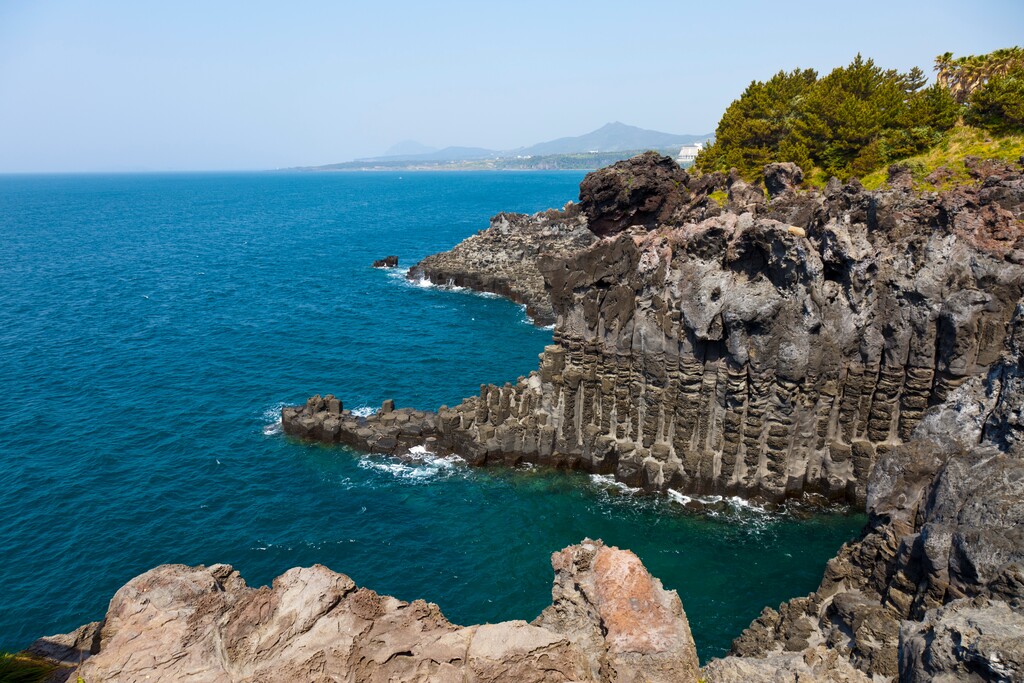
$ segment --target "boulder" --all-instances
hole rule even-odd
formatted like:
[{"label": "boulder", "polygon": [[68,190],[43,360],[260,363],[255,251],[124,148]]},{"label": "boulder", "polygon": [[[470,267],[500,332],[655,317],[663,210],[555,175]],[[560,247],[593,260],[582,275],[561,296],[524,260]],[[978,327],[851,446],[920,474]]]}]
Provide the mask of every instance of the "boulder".
[{"label": "boulder", "polygon": [[587,219],[590,230],[599,236],[612,235],[634,225],[650,227],[669,218],[684,202],[688,175],[672,158],[652,151],[640,155],[588,174],[581,183],[579,192],[580,206]]}]

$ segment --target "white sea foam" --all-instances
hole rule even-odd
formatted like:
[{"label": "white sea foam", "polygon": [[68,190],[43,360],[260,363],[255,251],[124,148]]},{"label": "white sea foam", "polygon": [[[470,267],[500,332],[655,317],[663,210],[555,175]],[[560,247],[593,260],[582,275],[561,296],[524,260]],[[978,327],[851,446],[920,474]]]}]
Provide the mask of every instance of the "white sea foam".
[{"label": "white sea foam", "polygon": [[359,461],[358,466],[364,469],[380,472],[401,479],[417,482],[424,482],[439,478],[445,478],[463,470],[459,467],[465,464],[465,460],[457,455],[451,455],[443,457],[437,456],[422,446],[414,446],[403,459],[394,458],[364,457]]},{"label": "white sea foam", "polygon": [[631,487],[623,483],[618,481],[611,475],[591,474],[589,479],[596,485],[604,489],[615,489],[629,494],[640,492],[641,488]]},{"label": "white sea foam", "polygon": [[[700,496],[689,496],[673,489],[669,489],[665,492],[669,499],[684,506],[696,501],[706,506],[714,506],[720,504],[724,504],[736,510],[742,510],[764,515],[769,514],[768,510],[757,504],[737,496],[733,496],[727,498],[720,495]],[[715,514],[712,510],[709,514]]]},{"label": "white sea foam", "polygon": [[262,432],[265,436],[274,436],[282,433],[281,415],[281,411],[285,404],[282,402],[267,408],[261,415],[260,421],[263,425]]},{"label": "white sea foam", "polygon": [[686,505],[692,502],[693,498],[684,494],[672,489],[668,489],[667,494],[670,499],[682,505]]},{"label": "white sea foam", "polygon": [[359,417],[369,417],[377,412],[377,408],[370,406],[363,405],[355,408],[351,410],[352,415]]}]

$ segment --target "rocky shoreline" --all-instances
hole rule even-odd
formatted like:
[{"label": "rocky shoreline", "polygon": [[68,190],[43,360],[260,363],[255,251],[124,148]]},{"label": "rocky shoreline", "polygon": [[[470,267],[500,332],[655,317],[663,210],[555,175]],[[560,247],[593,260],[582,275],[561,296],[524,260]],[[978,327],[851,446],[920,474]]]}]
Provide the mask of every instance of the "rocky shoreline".
[{"label": "rocky shoreline", "polygon": [[[800,189],[801,169],[787,163],[767,166],[763,189],[722,173],[693,177],[664,160],[648,154],[592,174],[583,182],[578,210],[598,239],[586,247],[536,258],[556,319],[553,344],[545,349],[537,371],[503,386],[486,385],[460,405],[424,414],[420,439],[397,427],[388,410],[327,432],[318,400],[282,412],[282,424],[289,435],[347,443],[361,450],[401,454],[420,444],[438,453],[456,453],[472,464],[529,462],[610,474],[623,482],[653,490],[733,494],[776,501],[812,493],[867,509],[871,520],[859,541],[848,545],[831,561],[818,592],[764,612],[734,643],[732,656],[708,664],[706,681],[753,680],[1023,680],[1022,608],[1024,593],[1024,464],[1020,445],[1024,312],[1024,177],[1019,166],[967,160],[975,182],[940,193],[915,193],[906,169],[890,169],[890,189],[875,192],[833,180],[823,191]],[[446,254],[456,271],[457,249]]]},{"label": "rocky shoreline", "polygon": [[132,580],[114,595],[104,621],[85,625],[73,633],[40,639],[27,652],[62,665],[50,679],[119,682],[154,680],[203,682],[322,681],[524,682],[591,681],[696,681],[699,674],[697,654],[678,593],[664,589],[633,553],[587,539],[553,554],[552,604],[531,623],[516,621],[462,627],[449,622],[435,605],[421,600],[407,603],[355,585],[351,579],[319,565],[292,569],[275,579],[272,587],[250,588],[231,566],[162,565]]},{"label": "rocky shoreline", "polygon": [[[856,183],[832,183],[823,191],[796,191],[800,169],[780,163],[769,168],[765,182],[775,195],[721,174],[694,177],[657,155],[646,155],[589,175],[581,186],[581,204],[512,222],[499,215],[489,230],[423,262],[447,264],[442,272],[420,264],[411,269],[487,291],[508,291],[506,285],[481,285],[482,257],[532,271],[521,291],[538,292],[532,268],[541,274],[556,320],[553,345],[546,347],[537,370],[505,386],[483,385],[479,395],[409,420],[384,413],[362,419],[330,413],[317,399],[282,411],[283,429],[291,435],[350,445],[361,450],[399,454],[418,444],[460,455],[472,464],[528,462],[612,475],[628,485],[693,494],[723,494],[777,501],[810,493],[863,506],[868,475],[877,459],[908,439],[928,408],[942,403],[957,386],[988,371],[1002,351],[1006,326],[1024,289],[1024,254],[1020,225],[1024,188],[1020,169],[977,163],[978,184],[939,194],[918,194],[903,187],[896,168],[892,190],[867,192]],[[590,242],[578,238],[527,254],[521,246],[540,231],[576,220],[596,231]],[[724,208],[712,195],[724,189],[729,193]]]},{"label": "rocky shoreline", "polygon": [[33,653],[67,664],[88,658],[73,674],[91,680],[225,680],[682,681],[1020,681],[1024,679],[1024,180],[1021,168],[994,162],[969,162],[975,182],[940,193],[915,193],[905,169],[891,168],[890,189],[867,192],[855,181],[807,191],[791,163],[766,167],[763,189],[722,173],[692,177],[666,158],[648,154],[589,175],[581,185],[580,204],[532,216],[498,216],[488,230],[414,267],[409,275],[499,293],[529,305],[543,322],[545,296],[556,328],[537,370],[505,386],[482,385],[480,394],[434,412],[395,407],[389,400],[373,416],[355,416],[331,393],[281,411],[285,433],[375,453],[456,453],[472,464],[528,462],[613,475],[624,483],[653,490],[725,494],[776,501],[812,494],[857,505],[870,514],[862,536],[830,561],[817,592],[765,611],[734,642],[731,654],[699,668],[682,604],[629,553],[589,540],[554,554],[553,602],[535,621],[464,627],[451,625],[433,605],[381,597],[322,567],[290,570],[269,588],[249,589],[230,567],[160,567],[132,581],[115,596],[105,620],[34,644]]}]

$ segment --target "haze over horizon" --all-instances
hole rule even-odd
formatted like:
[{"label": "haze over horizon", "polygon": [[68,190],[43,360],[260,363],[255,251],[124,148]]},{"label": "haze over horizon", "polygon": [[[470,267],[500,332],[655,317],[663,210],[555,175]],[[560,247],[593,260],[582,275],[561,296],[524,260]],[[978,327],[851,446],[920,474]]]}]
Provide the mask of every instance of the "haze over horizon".
[{"label": "haze over horizon", "polygon": [[268,169],[326,164],[381,155],[399,142],[413,140],[430,147],[469,146],[506,150],[591,131],[611,121],[679,135],[713,132],[722,111],[753,80],[798,67],[826,72],[849,61],[859,52],[888,68],[930,70],[939,53],[977,54],[1017,44],[1024,21],[1024,4],[1011,0],[982,0],[968,8],[951,1],[888,3],[866,0],[837,20],[822,13],[820,4],[796,1],[772,12],[754,1],[734,2],[726,15],[713,7],[642,1],[628,10],[611,4],[571,2],[550,6],[532,0],[504,6],[461,2],[336,5],[322,0],[292,3],[287,11],[269,2],[207,4],[189,0],[162,7],[126,1],[43,0],[24,3],[0,2],[0,172]]}]

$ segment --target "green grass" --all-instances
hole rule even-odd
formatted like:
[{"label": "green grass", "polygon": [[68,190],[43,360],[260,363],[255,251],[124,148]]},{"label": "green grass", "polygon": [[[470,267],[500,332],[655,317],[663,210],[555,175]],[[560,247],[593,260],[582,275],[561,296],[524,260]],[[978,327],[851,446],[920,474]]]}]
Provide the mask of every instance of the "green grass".
[{"label": "green grass", "polygon": [[728,192],[723,190],[719,190],[711,193],[708,196],[708,198],[717,203],[721,207],[725,207],[728,202]]},{"label": "green grass", "polygon": [[44,680],[56,667],[45,661],[20,654],[0,653],[0,683],[37,683]]},{"label": "green grass", "polygon": [[[910,167],[916,187],[923,190],[942,190],[971,181],[963,162],[965,157],[974,156],[983,159],[997,159],[1016,164],[1024,153],[1024,134],[996,135],[984,130],[964,125],[959,125],[948,131],[941,142],[922,154],[896,162]],[[888,168],[881,168],[860,179],[866,189],[879,189],[887,183]],[[946,178],[932,182],[927,177],[943,166],[950,172]]]}]

